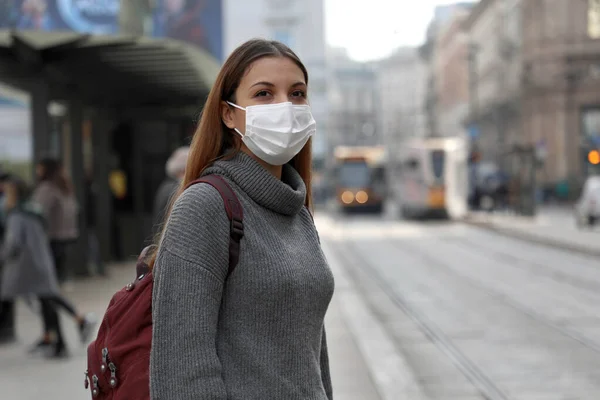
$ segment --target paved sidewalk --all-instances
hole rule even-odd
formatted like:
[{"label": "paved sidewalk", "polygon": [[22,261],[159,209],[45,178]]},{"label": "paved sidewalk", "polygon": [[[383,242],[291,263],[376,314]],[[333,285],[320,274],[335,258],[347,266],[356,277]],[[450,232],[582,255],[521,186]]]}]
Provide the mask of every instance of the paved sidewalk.
[{"label": "paved sidewalk", "polygon": [[[17,322],[19,342],[13,345],[0,346],[0,399],[5,400],[37,400],[41,398],[48,400],[75,400],[91,398],[84,388],[84,372],[86,368],[86,347],[79,343],[74,322],[65,316],[63,322],[71,353],[71,358],[61,361],[49,361],[27,355],[27,349],[39,336],[41,329],[39,318],[21,301],[17,308]],[[370,376],[369,369],[357,344],[356,339],[348,328],[348,322],[341,310],[339,297],[335,296],[326,319],[334,393],[336,400],[381,400]],[[111,296],[125,285],[133,278],[134,270],[133,263],[109,267],[110,278],[93,278],[75,282],[72,291],[65,294],[83,311],[93,311],[100,319]]]},{"label": "paved sidewalk", "polygon": [[[27,350],[40,335],[41,331],[40,317],[27,307],[22,301],[17,304],[17,316],[18,344],[0,346],[0,377],[1,399],[6,400],[31,400],[43,398],[49,400],[75,400],[92,398],[84,388],[84,372],[86,368],[86,346],[80,343],[74,321],[62,315],[63,329],[67,338],[71,357],[65,360],[48,361],[40,357],[34,357],[27,354]],[[68,298],[72,300],[81,311],[95,313],[98,318],[102,316],[111,296],[135,276],[133,264],[125,264],[109,268],[109,278],[92,278],[75,282],[71,285],[73,289],[65,293]]]},{"label": "paved sidewalk", "polygon": [[493,230],[499,233],[525,240],[594,256],[600,257],[600,229],[580,229],[576,227],[572,209],[565,207],[541,207],[537,216],[532,218],[528,217],[513,216],[499,213],[490,214],[481,212],[471,213],[465,222],[477,226]]}]

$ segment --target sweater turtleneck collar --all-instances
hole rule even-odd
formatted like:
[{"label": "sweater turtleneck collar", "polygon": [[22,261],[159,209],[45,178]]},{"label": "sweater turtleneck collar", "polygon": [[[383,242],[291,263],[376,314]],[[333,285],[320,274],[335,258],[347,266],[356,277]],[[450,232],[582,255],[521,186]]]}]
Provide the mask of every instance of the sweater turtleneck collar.
[{"label": "sweater turtleneck collar", "polygon": [[256,203],[279,214],[292,215],[298,214],[304,205],[306,196],[306,186],[298,173],[292,166],[287,164],[283,166],[281,180],[274,176],[255,160],[240,150],[232,159],[219,160],[204,171],[203,175],[215,174],[224,176],[233,182]]}]

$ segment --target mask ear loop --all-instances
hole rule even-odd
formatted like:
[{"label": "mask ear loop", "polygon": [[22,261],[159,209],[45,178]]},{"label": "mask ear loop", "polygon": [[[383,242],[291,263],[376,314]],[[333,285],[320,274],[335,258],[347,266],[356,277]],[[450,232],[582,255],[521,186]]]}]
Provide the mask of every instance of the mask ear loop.
[{"label": "mask ear loop", "polygon": [[[227,104],[243,111],[246,111],[246,109],[229,101],[226,101]],[[242,139],[244,136],[245,135],[241,133],[238,128],[233,128],[233,129]]]},{"label": "mask ear loop", "polygon": [[234,103],[227,101],[225,102],[230,105],[243,111],[246,111],[246,109]]}]

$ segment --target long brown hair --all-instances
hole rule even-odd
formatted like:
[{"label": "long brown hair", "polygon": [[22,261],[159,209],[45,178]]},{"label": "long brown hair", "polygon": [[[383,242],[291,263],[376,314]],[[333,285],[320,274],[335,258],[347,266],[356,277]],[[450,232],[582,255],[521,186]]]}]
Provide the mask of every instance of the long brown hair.
[{"label": "long brown hair", "polygon": [[40,182],[46,181],[50,182],[58,188],[65,194],[69,195],[72,194],[73,190],[72,184],[68,177],[65,175],[62,162],[60,160],[53,158],[45,158],[40,160],[38,164],[42,168],[42,173],[40,177]]},{"label": "long brown hair", "polygon": [[[287,46],[279,42],[260,39],[254,39],[244,43],[232,52],[222,67],[210,92],[202,111],[200,121],[192,140],[184,177],[177,193],[173,198],[163,225],[163,231],[170,214],[173,205],[189,183],[200,177],[203,171],[217,160],[222,158],[229,159],[237,154],[241,147],[241,139],[222,122],[221,101],[230,101],[235,102],[235,93],[243,77],[253,62],[264,57],[286,57],[295,63],[301,70],[308,86],[308,73],[306,68],[295,53]],[[312,143],[310,139],[302,150],[290,161],[290,165],[299,173],[306,186],[306,194],[305,205],[312,210],[312,192],[311,188],[312,168]],[[156,257],[156,253],[160,239],[159,236],[148,264],[153,267]]]}]

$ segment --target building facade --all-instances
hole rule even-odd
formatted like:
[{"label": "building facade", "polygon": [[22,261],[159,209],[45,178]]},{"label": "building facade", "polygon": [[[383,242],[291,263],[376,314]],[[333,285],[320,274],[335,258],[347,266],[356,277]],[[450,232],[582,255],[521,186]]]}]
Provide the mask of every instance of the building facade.
[{"label": "building facade", "polygon": [[299,56],[308,69],[309,75],[309,99],[317,125],[317,133],[313,139],[313,155],[317,160],[326,158],[329,146],[329,113],[327,90],[327,73],[325,51],[324,22],[324,7],[323,0],[247,0],[242,2],[235,0],[227,0],[223,2],[224,44],[224,53],[226,57],[238,46],[251,38],[266,38],[280,41],[291,47]]},{"label": "building facade", "polygon": [[479,127],[481,148],[488,158],[497,157],[499,152],[515,145],[534,147],[546,155],[546,160],[538,174],[538,181],[545,186],[567,183],[573,198],[587,175],[599,173],[587,162],[586,155],[588,150],[600,144],[600,2],[596,0],[539,0],[535,1],[513,0],[482,0],[473,10],[466,25],[470,39],[476,46],[474,57],[476,61],[473,76],[476,82],[477,108],[471,118]]},{"label": "building facade", "polygon": [[468,56],[469,61],[468,77],[471,87],[470,111],[468,121],[475,131],[478,147],[484,160],[501,163],[504,154],[516,145],[524,145],[519,134],[522,108],[520,99],[522,71],[522,61],[521,0],[507,0],[489,1],[485,0],[479,3],[471,12],[464,25],[469,41]]},{"label": "building facade", "polygon": [[[444,127],[452,114],[448,109],[454,108],[446,103],[440,111],[440,96],[445,90],[440,87],[442,78],[441,74],[444,69],[452,69],[459,70],[461,68],[448,65],[442,68],[441,65],[449,62],[448,58],[454,53],[460,53],[460,40],[454,37],[453,32],[457,34],[461,31],[456,28],[452,29],[446,28],[455,21],[456,16],[471,9],[475,3],[471,2],[459,2],[435,7],[434,16],[427,29],[425,42],[420,49],[420,54],[427,66],[427,79],[425,96],[426,136],[438,136],[449,135],[449,131],[454,131],[457,127]],[[457,115],[452,119],[457,120],[462,110],[458,105],[453,113]],[[449,37],[444,45],[439,45],[438,41],[443,36]],[[438,56],[438,50],[444,50],[445,54]],[[439,121],[443,113],[444,121]],[[456,87],[461,85],[457,82]],[[445,74],[450,75],[450,71]]]},{"label": "building facade", "polygon": [[377,72],[379,92],[379,126],[383,143],[390,149],[396,148],[404,140],[414,137],[421,137],[425,135],[425,114],[426,66],[420,56],[417,48],[408,47],[399,49],[388,58],[377,63]]},{"label": "building facade", "polygon": [[328,56],[329,74],[328,72],[331,142],[331,146],[367,146],[378,145],[382,143],[382,137],[379,128],[379,105],[377,79],[377,73],[373,64],[356,62],[350,59],[345,51],[341,49],[330,49]]},{"label": "building facade", "polygon": [[470,98],[469,87],[469,63],[468,59],[469,43],[468,37],[464,29],[464,23],[468,17],[468,11],[464,9],[457,9],[446,25],[441,27],[438,33],[433,57],[432,68],[436,83],[435,90],[437,101],[437,133],[441,136],[466,136],[466,130],[464,124],[468,115]]}]

